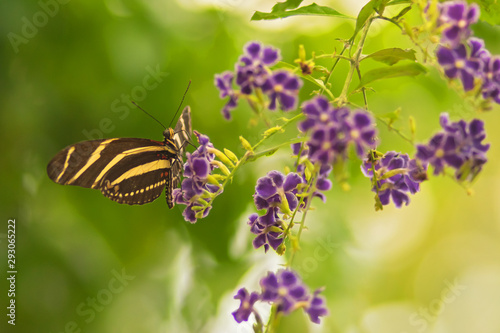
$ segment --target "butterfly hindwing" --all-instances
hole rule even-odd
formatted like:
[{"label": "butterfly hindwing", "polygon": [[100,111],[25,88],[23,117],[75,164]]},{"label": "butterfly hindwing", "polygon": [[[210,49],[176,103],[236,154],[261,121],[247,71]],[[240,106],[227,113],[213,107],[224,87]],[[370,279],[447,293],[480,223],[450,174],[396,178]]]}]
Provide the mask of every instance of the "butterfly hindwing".
[{"label": "butterfly hindwing", "polygon": [[146,149],[140,153],[127,156],[122,159],[110,168],[99,183],[98,187],[105,196],[119,203],[134,204],[142,204],[150,202],[156,199],[162,192],[167,182],[170,172],[171,164],[174,158],[172,154],[166,150],[160,151],[153,149],[149,151]]}]

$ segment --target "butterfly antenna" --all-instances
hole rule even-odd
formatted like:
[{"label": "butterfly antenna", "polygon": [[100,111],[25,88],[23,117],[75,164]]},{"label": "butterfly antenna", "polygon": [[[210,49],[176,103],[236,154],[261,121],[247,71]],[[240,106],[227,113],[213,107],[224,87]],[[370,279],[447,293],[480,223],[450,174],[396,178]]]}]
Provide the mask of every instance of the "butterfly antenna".
[{"label": "butterfly antenna", "polygon": [[171,126],[173,121],[175,120],[178,113],[182,105],[186,95],[189,89],[191,84],[191,80],[189,80],[188,85],[184,94],[177,110],[169,125],[170,128]]},{"label": "butterfly antenna", "polygon": [[136,103],[133,101],[131,101],[135,106],[141,110],[146,114],[157,122],[165,129],[167,128],[157,119],[146,111]]}]

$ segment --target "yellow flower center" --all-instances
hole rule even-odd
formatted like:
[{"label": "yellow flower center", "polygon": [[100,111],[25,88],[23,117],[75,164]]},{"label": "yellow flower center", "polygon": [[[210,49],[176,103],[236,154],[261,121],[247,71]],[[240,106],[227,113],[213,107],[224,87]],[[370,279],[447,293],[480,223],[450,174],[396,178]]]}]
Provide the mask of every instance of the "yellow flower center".
[{"label": "yellow flower center", "polygon": [[278,92],[278,93],[283,91],[284,89],[282,85],[281,84],[277,84],[274,88],[275,91]]},{"label": "yellow flower center", "polygon": [[280,287],[278,290],[278,294],[281,296],[285,296],[289,293],[288,292],[287,288],[283,287]]},{"label": "yellow flower center", "polygon": [[440,149],[436,150],[435,156],[439,158],[442,158],[444,155],[444,151],[443,149]]},{"label": "yellow flower center", "polygon": [[465,67],[465,61],[463,60],[457,60],[455,63],[456,68],[459,68],[460,69]]},{"label": "yellow flower center", "polygon": [[322,150],[329,150],[332,146],[330,142],[327,141],[323,143],[322,146]]},{"label": "yellow flower center", "polygon": [[352,138],[355,139],[359,138],[360,137],[360,133],[359,131],[354,129],[355,130],[350,131],[352,132],[350,133]]},{"label": "yellow flower center", "polygon": [[326,114],[324,113],[320,115],[320,121],[323,122],[327,122],[329,118],[330,117]]},{"label": "yellow flower center", "polygon": [[463,19],[458,22],[458,27],[461,28],[465,28],[467,25],[467,21]]}]

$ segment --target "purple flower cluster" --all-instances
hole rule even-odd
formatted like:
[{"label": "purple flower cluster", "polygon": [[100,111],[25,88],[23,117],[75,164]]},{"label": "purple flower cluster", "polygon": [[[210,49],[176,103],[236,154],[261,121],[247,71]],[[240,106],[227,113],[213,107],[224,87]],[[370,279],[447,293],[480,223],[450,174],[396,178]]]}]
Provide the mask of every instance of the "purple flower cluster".
[{"label": "purple flower cluster", "polygon": [[204,203],[200,203],[200,198],[209,198],[215,194],[219,189],[219,187],[208,182],[208,177],[216,166],[212,162],[216,156],[208,151],[213,145],[210,141],[209,137],[198,132],[194,131],[200,145],[192,154],[186,152],[186,161],[183,174],[184,178],[180,188],[174,189],[173,194],[174,200],[176,204],[186,205],[183,215],[186,221],[193,223],[197,222],[197,218],[206,217],[212,207]]},{"label": "purple flower cluster", "polygon": [[[224,117],[229,120],[231,116],[230,112],[237,106],[239,98],[251,96],[258,89],[268,96],[270,101],[268,107],[271,110],[276,110],[278,101],[282,111],[290,111],[296,108],[298,100],[297,96],[298,92],[302,85],[302,81],[294,74],[285,70],[280,70],[272,71],[269,67],[275,65],[281,58],[279,50],[269,47],[263,47],[261,43],[257,42],[250,42],[244,48],[244,54],[240,56],[239,61],[235,66],[235,73],[228,71],[215,75],[215,86],[220,90],[220,98],[230,97],[228,101],[222,110]],[[233,82],[234,78],[237,86],[239,86],[239,90],[233,89]]]},{"label": "purple flower cluster", "polygon": [[232,313],[237,322],[247,321],[251,313],[257,313],[253,307],[254,303],[258,300],[271,303],[277,307],[277,311],[287,315],[299,308],[303,308],[309,316],[311,321],[315,323],[320,323],[319,317],[327,315],[328,311],[325,305],[324,297],[320,296],[321,289],[317,290],[311,295],[307,287],[294,271],[281,269],[276,273],[269,272],[260,282],[261,293],[252,292],[251,294],[244,288],[240,289],[233,298],[241,300],[240,307]]},{"label": "purple flower cluster", "polygon": [[[382,158],[374,160],[371,157],[365,160],[361,168],[366,177],[370,177],[374,183],[372,190],[378,193],[378,197],[381,205],[389,205],[391,198],[397,208],[401,208],[403,204],[408,205],[410,201],[408,193],[414,194],[420,190],[420,183],[427,179],[426,166],[421,164],[415,159],[410,159],[408,155],[390,151],[385,154]],[[376,182],[374,180],[374,172],[375,170]]]},{"label": "purple flower cluster", "polygon": [[347,150],[350,144],[355,144],[357,154],[361,157],[365,155],[367,150],[376,146],[376,132],[374,120],[368,112],[361,110],[357,110],[352,112],[347,108],[333,108],[326,98],[322,96],[317,96],[312,99],[303,103],[302,108],[307,119],[300,123],[298,127],[302,132],[311,131],[310,137],[307,143],[309,151],[309,158],[312,163],[318,162],[324,165],[329,165],[341,159],[345,159],[347,155]]},{"label": "purple flower cluster", "polygon": [[425,163],[431,164],[434,168],[434,174],[443,173],[445,166],[450,166],[456,170],[455,175],[458,180],[468,180],[472,181],[477,174],[481,171],[483,165],[487,162],[486,153],[491,145],[482,143],[486,136],[483,121],[475,119],[468,123],[463,120],[456,122],[450,122],[449,117],[447,113],[443,113],[440,117],[440,124],[443,130],[432,137],[427,145],[417,145],[417,151],[416,158]]},{"label": "purple flower cluster", "polygon": [[251,228],[251,232],[257,235],[253,242],[254,249],[263,246],[266,253],[270,246],[276,251],[283,241],[282,234],[283,231],[279,213],[288,215],[297,208],[298,200],[296,195],[298,191],[298,185],[303,182],[301,177],[295,173],[290,173],[286,176],[278,171],[270,171],[267,175],[258,179],[255,192],[253,196],[255,205],[258,210],[267,210],[263,215],[254,214],[250,215],[248,223]]},{"label": "purple flower cluster", "polygon": [[465,40],[470,37],[471,33],[470,26],[478,21],[480,11],[477,4],[471,4],[469,7],[465,1],[450,1],[441,4],[439,9],[440,11],[440,15],[438,19],[438,25],[443,27],[441,42],[446,46],[455,47],[462,43]]},{"label": "purple flower cluster", "polygon": [[471,37],[472,33],[470,29],[470,25],[478,21],[479,15],[479,7],[475,4],[468,5],[463,1],[452,1],[441,4],[439,8],[440,14],[438,22],[443,28],[441,39],[441,46],[437,49],[436,53],[439,64],[443,67],[446,76],[450,78],[457,78],[461,80],[464,90],[469,91],[475,87],[476,82],[480,82],[482,95],[486,99],[491,99],[500,104],[500,58],[497,56],[492,56],[489,51],[484,48],[484,41],[480,39]]}]

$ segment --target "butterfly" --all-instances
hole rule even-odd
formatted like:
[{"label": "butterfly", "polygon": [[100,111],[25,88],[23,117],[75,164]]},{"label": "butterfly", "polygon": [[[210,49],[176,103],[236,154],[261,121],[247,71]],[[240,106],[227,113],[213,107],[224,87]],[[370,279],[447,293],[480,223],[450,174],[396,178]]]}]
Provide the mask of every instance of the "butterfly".
[{"label": "butterfly", "polygon": [[49,163],[47,167],[47,173],[50,179],[59,184],[66,185],[73,185],[100,190],[102,194],[112,200],[122,204],[139,205],[151,202],[160,196],[165,187],[166,201],[169,208],[174,206],[172,193],[174,188],[177,188],[181,175],[185,147],[189,142],[192,131],[190,106],[186,106],[183,111],[174,129],[168,127],[163,133],[164,138],[163,142],[148,139],[136,138],[116,138],[84,141],[69,146],[57,153]]}]

